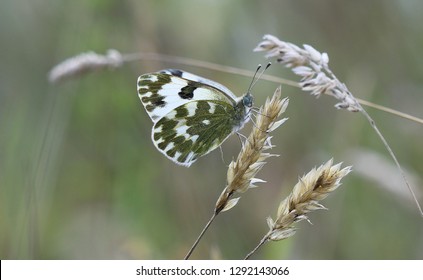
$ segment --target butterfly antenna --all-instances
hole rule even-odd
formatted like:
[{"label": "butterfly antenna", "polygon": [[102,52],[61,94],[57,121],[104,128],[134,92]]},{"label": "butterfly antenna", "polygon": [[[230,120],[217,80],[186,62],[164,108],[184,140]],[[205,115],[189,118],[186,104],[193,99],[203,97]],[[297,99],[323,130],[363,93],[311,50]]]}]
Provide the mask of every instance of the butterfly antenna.
[{"label": "butterfly antenna", "polygon": [[248,88],[248,91],[246,92],[250,92],[251,89],[255,83],[254,80],[255,82],[255,78],[259,70],[260,70],[262,66],[263,65],[259,64],[253,76],[253,79],[252,79],[250,84]]},{"label": "butterfly antenna", "polygon": [[271,62],[268,62],[268,63],[261,73],[259,74],[257,78],[256,77],[256,76],[258,72],[261,68],[262,66],[259,64],[254,75],[252,80],[248,89],[248,92],[250,92],[252,88],[257,82],[261,77],[266,70],[271,66]]}]

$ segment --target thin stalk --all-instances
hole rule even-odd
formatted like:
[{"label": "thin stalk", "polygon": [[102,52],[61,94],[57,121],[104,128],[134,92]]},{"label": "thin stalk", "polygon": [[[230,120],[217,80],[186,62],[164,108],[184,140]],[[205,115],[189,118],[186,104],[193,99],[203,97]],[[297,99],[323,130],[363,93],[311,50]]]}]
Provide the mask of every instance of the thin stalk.
[{"label": "thin stalk", "polygon": [[375,122],[366,111],[365,111],[362,107],[361,112],[366,118],[383,143],[388,152],[393,160],[394,160],[395,164],[403,179],[408,189],[411,194],[414,201],[419,211],[421,216],[423,217],[423,212],[420,204],[417,198],[413,189],[409,183],[407,178],[400,164],[391,148],[386,140],[376,125]]},{"label": "thin stalk", "polygon": [[184,260],[188,260],[200,241],[207,230],[210,226],[214,220],[216,218],[217,214],[215,211],[212,216],[201,232],[200,234],[197,238],[188,252],[185,257]]},{"label": "thin stalk", "polygon": [[255,248],[245,256],[244,260],[246,260],[250,258],[254,253],[256,253],[257,250],[267,242],[269,241],[269,237],[271,233],[271,231],[269,231],[261,240]]},{"label": "thin stalk", "polygon": [[[227,66],[199,60],[184,57],[174,56],[157,53],[146,53],[142,52],[136,53],[120,54],[114,49],[114,56],[110,57],[106,56],[100,56],[95,53],[81,54],[73,57],[56,65],[61,67],[55,70],[54,67],[48,76],[51,83],[57,83],[68,78],[74,77],[100,69],[108,68],[106,66],[113,68],[121,67],[124,63],[142,60],[149,60],[166,62],[198,67],[217,71],[249,77],[253,76],[254,72],[234,67]],[[423,124],[423,119],[380,105],[364,100],[357,98],[355,99],[361,104],[420,124]],[[300,88],[302,87],[296,82],[270,75],[263,74],[260,79]],[[120,56],[116,56],[117,52]]]}]

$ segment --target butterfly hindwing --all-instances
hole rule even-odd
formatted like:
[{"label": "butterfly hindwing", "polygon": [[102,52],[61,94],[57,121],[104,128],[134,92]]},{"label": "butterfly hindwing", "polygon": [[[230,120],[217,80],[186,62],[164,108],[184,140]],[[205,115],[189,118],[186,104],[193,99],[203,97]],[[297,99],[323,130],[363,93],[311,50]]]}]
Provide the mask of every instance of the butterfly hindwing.
[{"label": "butterfly hindwing", "polygon": [[226,102],[215,100],[202,100],[198,101],[191,101],[173,110],[163,117],[153,126],[152,137],[154,144],[163,154],[176,163],[186,166],[190,166],[197,158],[206,154],[217,148],[231,134],[238,129],[239,121],[236,120],[239,113],[236,108]]}]

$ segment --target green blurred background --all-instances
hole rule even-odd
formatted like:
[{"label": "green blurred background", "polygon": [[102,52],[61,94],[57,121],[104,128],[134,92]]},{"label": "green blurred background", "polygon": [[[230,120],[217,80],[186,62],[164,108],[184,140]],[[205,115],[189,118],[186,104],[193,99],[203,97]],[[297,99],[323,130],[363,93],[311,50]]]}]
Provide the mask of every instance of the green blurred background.
[{"label": "green blurred background", "polygon": [[[202,158],[189,168],[177,166],[159,153],[150,140],[151,122],[141,105],[136,94],[136,79],[140,74],[171,67],[184,69],[220,82],[240,96],[247,88],[250,78],[190,66],[146,60],[129,63],[114,71],[102,71],[57,85],[49,85],[46,74],[54,65],[71,56],[90,50],[102,53],[113,47],[123,53],[152,52],[186,57],[251,70],[259,63],[267,63],[263,55],[252,51],[264,34],[270,33],[284,40],[300,44],[306,43],[329,54],[331,68],[356,96],[423,118],[423,1],[374,1],[232,1],[40,0],[1,0],[0,8],[0,258],[5,259],[181,259],[211,214],[216,200],[225,185],[227,165],[240,149],[239,140],[234,136],[223,144],[224,163],[218,150]],[[273,140],[274,150],[280,157],[271,159],[258,176],[267,181],[261,188],[247,191],[236,207],[218,217],[193,255],[193,259],[239,259],[252,249],[267,231],[266,217],[275,215],[279,203],[288,193],[301,175],[331,158],[346,165],[354,165],[354,172],[345,178],[341,187],[322,203],[330,209],[310,214],[313,225],[301,221],[296,235],[288,240],[265,245],[253,258],[264,259],[423,259],[423,222],[387,152],[362,115],[334,110],[335,100],[324,96],[317,100],[296,88],[284,85],[283,94],[291,99],[286,115],[290,120],[275,132]],[[423,128],[420,124],[369,108],[370,113],[393,148],[418,193],[422,192]],[[279,84],[261,80],[255,88],[256,105],[260,106]],[[290,71],[275,63],[266,73],[297,81]]]}]

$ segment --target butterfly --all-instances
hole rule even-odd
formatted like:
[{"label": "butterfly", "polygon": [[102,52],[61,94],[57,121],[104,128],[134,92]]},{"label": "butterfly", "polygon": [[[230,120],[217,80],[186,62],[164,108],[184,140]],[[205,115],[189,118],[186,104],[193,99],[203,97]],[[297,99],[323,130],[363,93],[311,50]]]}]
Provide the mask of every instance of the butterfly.
[{"label": "butterfly", "polygon": [[167,69],[157,72],[140,75],[137,81],[137,91],[142,104],[154,124],[152,130],[152,140],[156,148],[168,158],[177,164],[188,167],[200,157],[207,154],[217,148],[231,135],[239,131],[250,119],[253,103],[253,97],[250,92],[251,88],[254,84],[254,77],[248,91],[242,97],[236,97],[228,88],[214,81],[177,69]]}]

